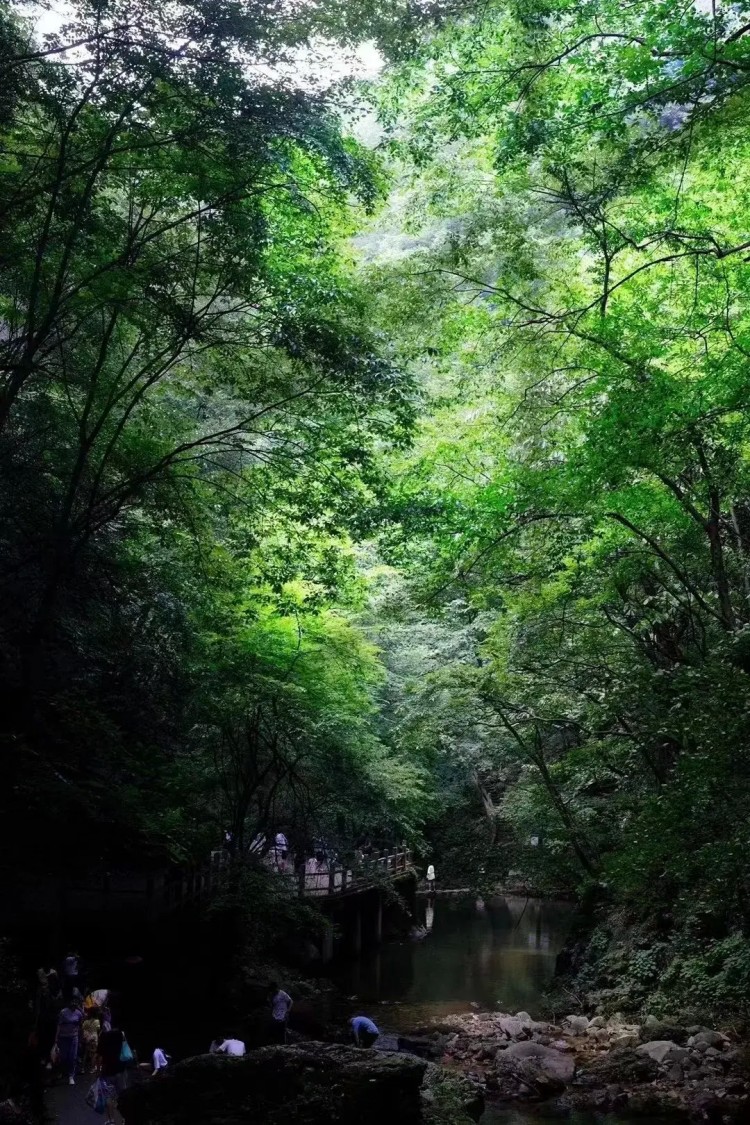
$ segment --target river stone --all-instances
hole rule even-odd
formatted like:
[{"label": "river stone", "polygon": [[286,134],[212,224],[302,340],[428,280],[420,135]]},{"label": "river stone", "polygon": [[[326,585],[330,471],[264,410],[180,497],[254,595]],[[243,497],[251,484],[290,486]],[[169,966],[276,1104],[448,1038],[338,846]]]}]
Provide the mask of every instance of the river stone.
[{"label": "river stone", "polygon": [[526,1011],[521,1011],[516,1014],[515,1018],[519,1021],[525,1026],[531,1026],[534,1022],[531,1017]]},{"label": "river stone", "polygon": [[450,1122],[450,1125],[468,1125],[479,1120],[484,1110],[484,1096],[481,1089],[467,1077],[450,1071],[429,1062],[422,1084],[423,1120],[427,1122]]},{"label": "river stone", "polygon": [[616,1048],[624,1048],[637,1047],[640,1042],[639,1036],[637,1032],[624,1032],[614,1036],[612,1040],[612,1046]]},{"label": "river stone", "polygon": [[688,1039],[687,1044],[690,1047],[695,1047],[699,1049],[708,1048],[721,1048],[726,1041],[726,1037],[720,1033],[715,1031],[707,1030],[692,1036]]},{"label": "river stone", "polygon": [[589,1074],[606,1083],[617,1083],[627,1086],[650,1081],[658,1076],[658,1065],[651,1057],[631,1048],[612,1050],[600,1058],[593,1061],[586,1069]]},{"label": "river stone", "polygon": [[524,1026],[520,1019],[513,1017],[505,1017],[498,1020],[499,1027],[508,1038],[513,1039],[522,1034]]},{"label": "river stone", "polygon": [[410,1125],[420,1119],[420,1089],[427,1064],[415,1057],[312,1042],[297,1045],[265,1047],[249,1052],[243,1059],[217,1055],[204,1055],[179,1062],[154,1081],[143,1083],[124,1091],[118,1103],[127,1125],[245,1125],[249,1120],[269,1125],[350,1125],[355,1120],[360,1125]]},{"label": "river stone", "polygon": [[531,1041],[511,1044],[498,1061],[504,1066],[508,1065],[510,1059],[513,1063],[532,1062],[545,1076],[566,1084],[573,1079],[575,1072],[575,1061],[570,1055]]},{"label": "river stone", "polygon": [[688,1032],[684,1027],[672,1021],[659,1021],[650,1016],[651,1023],[648,1019],[640,1031],[640,1040],[644,1043],[668,1040],[684,1046],[688,1037]]},{"label": "river stone", "polygon": [[607,1022],[604,1017],[600,1016],[596,1016],[589,1021],[588,1026],[591,1029],[599,1029],[603,1028],[607,1026]]},{"label": "river stone", "polygon": [[589,1025],[589,1021],[587,1017],[579,1015],[568,1015],[564,1021],[565,1025],[576,1034],[581,1034],[585,1032]]},{"label": "river stone", "polygon": [[669,1040],[658,1040],[641,1045],[637,1049],[637,1053],[646,1055],[654,1060],[656,1063],[661,1064],[670,1053],[677,1048],[677,1044]]}]

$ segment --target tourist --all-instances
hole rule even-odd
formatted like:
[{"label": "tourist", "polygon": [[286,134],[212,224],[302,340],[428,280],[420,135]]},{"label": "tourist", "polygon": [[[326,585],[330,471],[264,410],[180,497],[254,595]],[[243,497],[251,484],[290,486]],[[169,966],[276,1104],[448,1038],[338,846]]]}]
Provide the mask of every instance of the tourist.
[{"label": "tourist", "polygon": [[350,1024],[352,1038],[356,1046],[365,1049],[372,1047],[379,1036],[379,1030],[373,1021],[364,1015],[360,1015],[351,1019]]},{"label": "tourist", "polygon": [[245,1042],[235,1038],[225,1038],[214,1048],[212,1043],[212,1053],[223,1053],[229,1056],[240,1057],[244,1056],[246,1052]]},{"label": "tourist", "polygon": [[433,894],[435,891],[435,881],[436,877],[434,865],[431,862],[428,867],[426,876],[429,894]]},{"label": "tourist", "polygon": [[71,997],[64,1008],[59,1013],[54,1045],[57,1049],[58,1059],[64,1074],[67,1073],[69,1085],[75,1085],[75,1077],[78,1059],[79,1045],[79,1034],[83,1016],[82,1010]]},{"label": "tourist", "polygon": [[102,1028],[98,1008],[90,1008],[85,1012],[81,1028],[83,1047],[83,1067],[86,1072],[93,1073],[95,1069],[99,1038]]},{"label": "tourist", "polygon": [[84,1011],[95,1009],[98,1011],[107,1005],[109,994],[109,989],[98,989],[92,991],[87,994],[84,1000]]},{"label": "tourist", "polygon": [[80,959],[78,953],[70,952],[65,958],[63,964],[63,991],[65,999],[70,999],[75,988],[79,987]]},{"label": "tourist", "polygon": [[49,970],[39,969],[37,974],[38,984],[34,1005],[36,1047],[39,1057],[48,1071],[52,1069],[51,1053],[55,1042],[59,1014],[62,1002],[61,989],[58,974],[54,969]]},{"label": "tourist", "polygon": [[121,1058],[125,1037],[123,1032],[114,1027],[100,1033],[97,1051],[97,1059],[99,1066],[99,1078],[101,1085],[101,1090],[105,1105],[106,1120],[105,1125],[115,1125],[114,1113],[116,1108],[118,1095],[124,1089],[126,1081],[125,1064]]},{"label": "tourist", "polygon": [[282,1044],[286,1043],[287,1026],[289,1013],[293,1005],[291,997],[274,982],[269,987],[269,994],[271,998],[271,1020],[273,1031],[273,1041]]},{"label": "tourist", "polygon": [[155,1077],[157,1074],[168,1066],[169,1056],[160,1048],[158,1047],[154,1049],[152,1059],[153,1066],[152,1077]]}]

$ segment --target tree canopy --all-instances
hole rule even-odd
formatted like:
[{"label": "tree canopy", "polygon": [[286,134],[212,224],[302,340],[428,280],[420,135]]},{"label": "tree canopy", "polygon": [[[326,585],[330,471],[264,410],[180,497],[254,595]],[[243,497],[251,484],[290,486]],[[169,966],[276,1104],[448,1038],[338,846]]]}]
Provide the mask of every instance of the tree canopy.
[{"label": "tree canopy", "polygon": [[[226,830],[240,853],[275,826],[350,843],[363,833],[422,841],[448,877],[486,887],[513,877],[541,888],[605,894],[604,962],[617,917],[644,928],[654,956],[633,959],[611,1001],[736,1005],[750,975],[748,676],[750,672],[750,237],[748,233],[750,13],[746,6],[554,0],[362,4],[354,2],[74,0],[66,27],[40,38],[22,2],[0,2],[0,653],[2,671],[3,825],[9,842],[29,817],[37,828],[23,861],[37,872],[93,858],[126,862],[200,858]],[[367,39],[381,50],[383,72],[370,83],[327,84],[316,51],[350,51]]]},{"label": "tree canopy", "polygon": [[[383,555],[405,571],[426,619],[464,639],[462,655],[435,663],[426,681],[403,696],[412,731],[450,763],[465,758],[466,809],[483,812],[468,782],[479,779],[490,820],[485,844],[508,869],[552,886],[602,886],[637,919],[668,915],[667,938],[639,988],[654,991],[662,973],[684,1001],[699,987],[704,1002],[725,1000],[738,965],[735,935],[748,933],[746,830],[748,811],[747,703],[748,553],[748,285],[746,84],[750,23],[741,5],[675,9],[659,2],[622,4],[483,4],[426,37],[410,62],[388,72],[376,93],[397,184],[388,207],[360,240],[369,276],[376,279],[380,323],[389,326],[402,361],[426,390],[414,448],[390,459],[395,485],[384,510]],[[713,984],[685,956],[685,933],[712,939]]]}]

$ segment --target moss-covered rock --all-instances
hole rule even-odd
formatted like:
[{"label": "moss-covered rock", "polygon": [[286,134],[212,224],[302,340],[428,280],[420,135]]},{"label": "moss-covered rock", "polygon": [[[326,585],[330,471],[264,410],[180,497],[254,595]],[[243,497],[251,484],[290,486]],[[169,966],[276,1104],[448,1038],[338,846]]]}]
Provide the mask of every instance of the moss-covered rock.
[{"label": "moss-covered rock", "polygon": [[472,1125],[480,1119],[484,1108],[484,1097],[480,1088],[464,1076],[447,1070],[434,1064],[428,1064],[422,1087],[423,1121],[437,1125]]},{"label": "moss-covered rock", "polygon": [[360,1125],[413,1125],[420,1120],[420,1091],[426,1063],[413,1057],[312,1042],[294,1046],[265,1047],[248,1053],[243,1059],[208,1054],[183,1061],[155,1079],[125,1092],[119,1102],[127,1125],[247,1125],[248,1120],[273,1125],[349,1125],[355,1121]]}]

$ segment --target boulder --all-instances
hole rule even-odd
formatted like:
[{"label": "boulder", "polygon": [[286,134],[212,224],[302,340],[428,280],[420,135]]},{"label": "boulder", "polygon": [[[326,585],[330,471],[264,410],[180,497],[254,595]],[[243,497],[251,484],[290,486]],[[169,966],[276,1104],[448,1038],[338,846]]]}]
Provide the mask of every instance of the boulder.
[{"label": "boulder", "polygon": [[445,1122],[445,1125],[467,1125],[479,1121],[484,1109],[484,1096],[480,1088],[467,1077],[446,1070],[430,1062],[427,1067],[422,1087],[423,1120],[430,1122]]},{"label": "boulder", "polygon": [[625,1086],[651,1081],[657,1077],[659,1072],[658,1064],[649,1056],[631,1048],[612,1050],[600,1058],[592,1062],[587,1068],[587,1073],[597,1080],[608,1084],[615,1083]]},{"label": "boulder", "polygon": [[728,1041],[726,1037],[717,1031],[706,1030],[691,1036],[687,1041],[687,1046],[701,1049],[716,1048],[720,1048]]},{"label": "boulder", "polygon": [[546,1077],[553,1079],[564,1085],[572,1081],[575,1073],[575,1061],[570,1055],[538,1043],[528,1041],[511,1044],[498,1060],[499,1064],[503,1066],[530,1063]]},{"label": "boulder", "polygon": [[132,1087],[121,1095],[119,1105],[127,1125],[246,1125],[247,1121],[262,1121],[266,1125],[348,1125],[353,1121],[367,1125],[381,1125],[385,1119],[394,1125],[411,1125],[420,1116],[420,1089],[427,1064],[414,1057],[313,1042],[293,1046],[272,1046],[252,1051],[242,1058],[213,1055],[197,1056],[170,1067],[159,1079]]},{"label": "boulder", "polygon": [[636,1049],[639,1054],[646,1055],[652,1059],[658,1064],[661,1064],[672,1051],[677,1049],[677,1044],[668,1040],[657,1040],[641,1045]]},{"label": "boulder", "polygon": [[622,1032],[614,1035],[611,1042],[614,1048],[633,1048],[638,1046],[640,1039],[637,1032]]},{"label": "boulder", "polygon": [[589,1025],[589,1021],[587,1017],[579,1015],[570,1015],[565,1017],[564,1024],[569,1030],[576,1034],[584,1034]]},{"label": "boulder", "polygon": [[419,1035],[405,1036],[398,1035],[396,1042],[396,1049],[427,1059],[439,1059],[444,1054],[444,1041],[441,1037],[437,1038]]},{"label": "boulder", "polygon": [[513,1039],[519,1037],[524,1031],[524,1026],[520,1019],[513,1017],[505,1017],[498,1020],[498,1025],[503,1032],[508,1038]]},{"label": "boulder", "polygon": [[607,1022],[604,1017],[600,1016],[596,1016],[589,1021],[588,1026],[591,1029],[599,1029],[607,1027]]},{"label": "boulder", "polygon": [[688,1030],[680,1025],[670,1021],[659,1021],[649,1016],[640,1031],[640,1038],[643,1043],[668,1040],[683,1046],[688,1038]]}]

